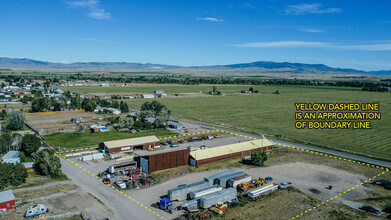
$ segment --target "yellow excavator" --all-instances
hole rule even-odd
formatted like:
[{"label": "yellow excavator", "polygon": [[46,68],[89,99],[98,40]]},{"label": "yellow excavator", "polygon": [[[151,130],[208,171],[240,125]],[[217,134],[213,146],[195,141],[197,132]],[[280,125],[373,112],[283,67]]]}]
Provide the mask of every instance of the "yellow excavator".
[{"label": "yellow excavator", "polygon": [[238,185],[237,189],[240,191],[245,192],[249,190],[251,188],[258,187],[264,184],[264,179],[261,177],[260,177],[255,181],[256,180],[250,181],[253,183],[251,184],[247,182],[243,182]]},{"label": "yellow excavator", "polygon": [[258,187],[264,184],[265,180],[260,176],[256,182],[254,183],[255,187]]}]

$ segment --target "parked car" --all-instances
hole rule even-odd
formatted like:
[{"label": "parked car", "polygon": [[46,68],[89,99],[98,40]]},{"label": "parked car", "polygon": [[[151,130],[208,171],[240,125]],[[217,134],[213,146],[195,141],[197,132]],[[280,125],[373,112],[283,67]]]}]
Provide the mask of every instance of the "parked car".
[{"label": "parked car", "polygon": [[144,186],[149,187],[150,186],[150,182],[145,178],[144,177],[140,179],[141,184]]},{"label": "parked car", "polygon": [[290,182],[282,182],[282,183],[278,185],[279,190],[280,189],[284,189],[292,187],[292,183]]},{"label": "parked car", "polygon": [[386,185],[385,188],[386,189],[391,190],[391,180],[389,180]]},{"label": "parked car", "polygon": [[174,144],[171,145],[172,148],[177,147],[179,147],[179,145],[174,143]]},{"label": "parked car", "polygon": [[102,181],[104,182],[102,183],[109,184],[111,183],[111,180],[108,178],[104,178]]},{"label": "parked car", "polygon": [[182,143],[180,144],[184,143],[184,140],[179,140],[178,143]]},{"label": "parked car", "polygon": [[116,181],[115,184],[119,187],[117,188],[124,189],[126,188],[126,183],[124,181],[120,180]]},{"label": "parked car", "polygon": [[382,185],[383,186],[384,184],[385,186],[388,181],[384,179],[382,179],[374,181],[374,184],[378,185]]},{"label": "parked car", "polygon": [[215,135],[214,138],[221,138],[221,135]]},{"label": "parked car", "polygon": [[371,206],[363,206],[359,208],[359,209],[372,213],[376,214],[380,214],[381,212],[377,209]]},{"label": "parked car", "polygon": [[204,149],[206,149],[208,148],[204,145],[203,145],[198,148],[202,150]]},{"label": "parked car", "polygon": [[273,180],[273,178],[269,176],[270,177],[266,177],[264,181],[266,183],[264,184],[271,183]]}]

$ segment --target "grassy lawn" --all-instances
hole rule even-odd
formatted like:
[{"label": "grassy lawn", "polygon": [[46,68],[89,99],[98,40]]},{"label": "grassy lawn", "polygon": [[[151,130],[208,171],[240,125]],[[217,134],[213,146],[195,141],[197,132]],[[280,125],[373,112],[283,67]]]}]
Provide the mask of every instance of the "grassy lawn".
[{"label": "grassy lawn", "polygon": [[[290,219],[303,211],[322,202],[305,194],[294,188],[291,189],[283,190],[278,190],[255,201],[247,200],[242,201],[236,206],[230,209],[222,216],[215,217],[217,219],[237,220],[240,219]],[[329,203],[318,208],[300,217],[300,219],[365,219],[371,216],[370,214],[354,210],[342,204]]]},{"label": "grassy lawn", "polygon": [[43,176],[39,175],[34,172],[28,172],[28,176],[26,180],[26,183],[23,184],[18,186],[10,186],[5,189],[15,189],[29,187],[37,186],[48,183],[52,182],[68,180],[67,176],[65,174],[61,173],[58,177],[47,179],[42,179]]},{"label": "grassy lawn", "polygon": [[106,132],[101,132],[97,133],[83,132],[67,133],[48,135],[44,137],[52,144],[58,147],[67,148],[77,148],[91,146],[96,146],[100,143],[104,141],[116,140],[120,139],[131,138],[146,136],[153,135],[160,136],[175,134],[167,130],[161,130],[142,132],[138,132],[134,134],[127,132],[123,132],[113,130]]},{"label": "grassy lawn", "polygon": [[[163,103],[172,111],[173,115],[179,118],[186,118],[202,122],[215,124],[239,130],[247,131],[253,133],[263,133],[273,136],[280,135],[285,139],[326,147],[332,149],[373,157],[386,160],[390,160],[391,156],[391,93],[362,92],[355,89],[352,91],[345,88],[290,86],[254,86],[254,89],[260,90],[260,94],[244,95],[236,95],[178,98],[163,98],[158,101]],[[379,102],[382,116],[382,120],[372,121],[373,129],[365,130],[335,130],[327,129],[321,130],[307,129],[299,130],[294,127],[295,120],[294,118],[295,108],[294,103],[303,102],[309,103],[320,102],[334,103],[353,102],[363,103],[372,102]],[[127,100],[130,107],[139,108],[146,100],[139,99]],[[250,86],[227,86],[233,91],[237,91]],[[275,90],[279,90],[280,94],[272,94]],[[216,87],[220,90],[220,85]]]}]

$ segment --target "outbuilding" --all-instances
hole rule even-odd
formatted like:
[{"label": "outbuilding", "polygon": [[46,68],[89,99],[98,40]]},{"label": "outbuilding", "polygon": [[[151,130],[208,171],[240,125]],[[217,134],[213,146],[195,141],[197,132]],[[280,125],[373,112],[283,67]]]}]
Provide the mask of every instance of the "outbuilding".
[{"label": "outbuilding", "polygon": [[151,147],[156,148],[160,147],[160,140],[155,136],[146,136],[144,137],[132,138],[119,140],[109,141],[103,142],[99,144],[99,149],[104,150],[108,153],[115,153],[120,152],[131,151],[135,149],[147,150]]},{"label": "outbuilding", "polygon": [[204,164],[217,161],[239,156],[244,157],[249,157],[253,151],[265,151],[272,150],[274,144],[270,141],[265,138],[260,139],[239,143],[210,148],[190,152],[190,165],[194,166],[198,166]]},{"label": "outbuilding", "polygon": [[15,164],[20,163],[19,151],[9,151],[8,153],[4,155],[2,159],[3,159],[2,163],[11,163]]},{"label": "outbuilding", "polygon": [[13,190],[6,190],[8,191],[4,191],[0,192],[0,212],[8,210],[16,208],[15,207],[15,197],[12,191]]}]

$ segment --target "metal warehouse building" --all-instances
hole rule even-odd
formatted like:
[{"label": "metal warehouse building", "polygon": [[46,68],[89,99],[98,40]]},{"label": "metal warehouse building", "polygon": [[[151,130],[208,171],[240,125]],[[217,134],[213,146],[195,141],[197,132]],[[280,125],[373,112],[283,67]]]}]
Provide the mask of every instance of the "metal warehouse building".
[{"label": "metal warehouse building", "polygon": [[161,170],[168,169],[189,164],[189,154],[190,150],[189,149],[185,149],[183,150],[171,151],[169,152],[153,154],[144,156],[135,157],[134,159],[139,165],[139,166],[142,170],[142,172],[149,173],[150,173]]},{"label": "metal warehouse building", "polygon": [[108,153],[114,153],[126,151],[130,151],[136,149],[146,150],[150,147],[156,148],[160,147],[160,140],[155,136],[147,136],[143,137],[133,138],[119,140],[111,141],[107,141],[99,144],[99,149],[104,150]]},{"label": "metal warehouse building", "polygon": [[261,139],[245,142],[216,147],[204,149],[205,150],[198,150],[190,152],[190,165],[197,166],[208,163],[226,159],[239,156],[245,157],[249,157],[252,151],[265,151],[273,149],[273,143],[265,138]]}]

